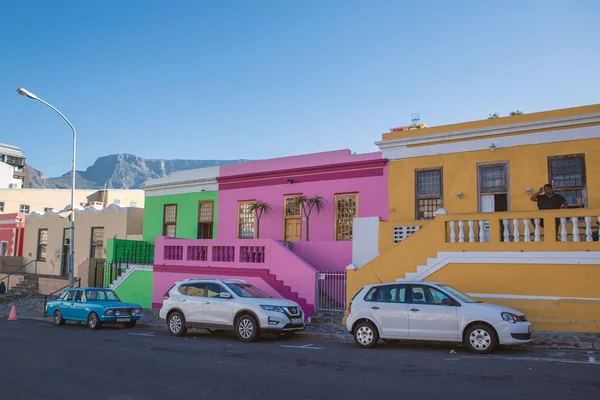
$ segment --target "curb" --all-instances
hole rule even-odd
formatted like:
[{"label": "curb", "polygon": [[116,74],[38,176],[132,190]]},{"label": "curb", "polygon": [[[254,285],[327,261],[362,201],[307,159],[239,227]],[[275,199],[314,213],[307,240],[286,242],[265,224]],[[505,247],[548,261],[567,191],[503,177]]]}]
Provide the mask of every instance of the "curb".
[{"label": "curb", "polygon": [[[529,348],[538,349],[565,350],[583,350],[600,351],[600,342],[592,342],[566,343],[543,340],[538,342],[533,342],[526,344],[514,346],[525,349]],[[329,341],[335,341],[349,343],[353,342],[353,337],[349,334],[321,333],[303,331],[305,332],[296,332],[296,337],[300,338]],[[148,329],[161,330],[166,329],[165,325],[161,324],[143,323],[138,323],[135,327]],[[44,321],[49,321],[49,317],[25,316],[18,319]],[[0,314],[0,318],[8,318],[7,314]]]}]

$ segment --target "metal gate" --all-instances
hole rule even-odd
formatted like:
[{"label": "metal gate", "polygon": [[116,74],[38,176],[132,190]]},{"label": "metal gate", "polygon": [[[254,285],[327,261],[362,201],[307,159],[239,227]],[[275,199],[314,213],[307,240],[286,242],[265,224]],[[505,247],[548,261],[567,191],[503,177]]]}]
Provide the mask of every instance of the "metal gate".
[{"label": "metal gate", "polygon": [[129,265],[115,262],[107,262],[103,259],[94,259],[93,278],[92,282],[93,287],[97,287],[106,288],[113,282],[122,275]]},{"label": "metal gate", "polygon": [[346,271],[320,271],[317,273],[316,292],[316,307],[318,311],[344,311],[346,306]]}]

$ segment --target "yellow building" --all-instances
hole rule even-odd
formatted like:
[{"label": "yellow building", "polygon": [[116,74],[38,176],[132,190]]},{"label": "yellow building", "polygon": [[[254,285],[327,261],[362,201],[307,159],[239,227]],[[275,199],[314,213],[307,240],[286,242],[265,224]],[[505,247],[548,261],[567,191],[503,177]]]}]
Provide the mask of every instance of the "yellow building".
[{"label": "yellow building", "polygon": [[[353,245],[353,267],[348,272],[347,292],[349,300],[365,284],[403,280],[444,282],[480,300],[508,306],[526,312],[536,330],[581,331],[600,332],[600,243],[597,238],[600,220],[600,155],[600,104],[449,125],[416,129],[395,129],[384,135],[378,145],[389,162],[389,221],[355,219],[355,239]],[[552,183],[556,192],[565,196],[569,204],[569,209],[539,211],[530,196],[546,183]],[[376,249],[373,240],[361,240],[378,236]]]}]

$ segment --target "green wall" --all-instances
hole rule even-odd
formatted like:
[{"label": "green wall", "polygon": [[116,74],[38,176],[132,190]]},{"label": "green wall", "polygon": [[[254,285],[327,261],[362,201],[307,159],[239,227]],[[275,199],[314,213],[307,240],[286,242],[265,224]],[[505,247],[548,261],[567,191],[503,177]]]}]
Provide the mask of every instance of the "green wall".
[{"label": "green wall", "polygon": [[106,262],[125,262],[137,264],[153,264],[154,256],[154,245],[143,241],[128,240],[122,239],[108,238],[106,244]]},{"label": "green wall", "polygon": [[213,229],[213,238],[217,237],[218,191],[207,191],[201,192],[160,196],[145,197],[143,236],[143,240],[149,242],[154,243],[156,236],[162,236],[163,230],[163,218],[164,206],[168,204],[177,204],[177,214],[176,237],[181,238],[196,239],[198,226],[198,205],[199,201],[214,200]]},{"label": "green wall", "polygon": [[115,290],[116,293],[123,302],[140,304],[144,308],[152,308],[153,271],[137,270],[139,271],[133,271]]}]

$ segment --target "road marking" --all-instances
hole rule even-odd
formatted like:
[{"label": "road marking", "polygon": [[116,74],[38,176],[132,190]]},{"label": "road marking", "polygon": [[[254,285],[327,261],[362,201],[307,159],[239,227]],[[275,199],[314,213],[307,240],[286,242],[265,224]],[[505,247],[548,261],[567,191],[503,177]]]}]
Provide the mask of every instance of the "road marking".
[{"label": "road marking", "polygon": [[37,323],[37,325],[42,326],[51,327],[54,326],[46,323],[45,323]]},{"label": "road marking", "polygon": [[280,345],[280,347],[287,348],[307,349],[316,349],[318,350],[323,349],[319,347],[315,347],[315,346],[311,344],[307,344],[307,345],[298,346],[286,345]]},{"label": "road marking", "polygon": [[555,358],[535,357],[521,357],[499,356],[482,357],[476,356],[462,356],[459,358],[471,359],[475,359],[484,360],[482,359],[491,360],[519,361],[545,362],[566,363],[574,364],[599,365],[600,364],[596,362],[595,358],[590,356],[588,361],[581,361],[562,359]]},{"label": "road marking", "polygon": [[153,337],[156,336],[152,333],[129,333],[130,335],[143,336],[149,337]]}]

